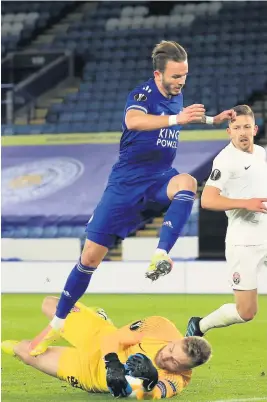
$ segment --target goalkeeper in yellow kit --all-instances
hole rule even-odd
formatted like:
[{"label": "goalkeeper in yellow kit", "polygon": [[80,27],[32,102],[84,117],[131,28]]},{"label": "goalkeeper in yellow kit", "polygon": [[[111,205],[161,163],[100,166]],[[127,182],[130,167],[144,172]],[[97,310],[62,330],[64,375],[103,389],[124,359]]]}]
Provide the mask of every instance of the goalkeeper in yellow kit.
[{"label": "goalkeeper in yellow kit", "polygon": [[[134,396],[138,399],[158,399],[171,397],[181,392],[189,384],[192,373],[192,368],[204,364],[211,356],[211,347],[205,339],[197,337],[183,337],[172,322],[162,316],[152,316],[117,329],[107,317],[103,310],[86,307],[81,303],[77,303],[68,316],[60,335],[73,346],[67,347],[53,346],[48,348],[43,354],[35,357],[29,354],[30,341],[2,341],[2,351],[17,357],[27,364],[49,375],[56,377],[88,392],[110,393],[116,397]],[[42,306],[42,310],[50,320],[54,315],[58,299],[50,296],[45,298]],[[140,379],[132,382],[133,377]]]}]

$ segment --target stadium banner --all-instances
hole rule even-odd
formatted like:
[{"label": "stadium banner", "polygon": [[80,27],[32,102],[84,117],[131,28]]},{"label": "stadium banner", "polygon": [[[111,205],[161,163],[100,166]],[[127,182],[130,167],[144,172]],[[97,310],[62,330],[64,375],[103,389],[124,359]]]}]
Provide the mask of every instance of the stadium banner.
[{"label": "stadium banner", "polygon": [[[169,294],[231,294],[232,292],[228,284],[228,268],[226,262],[202,261],[184,261],[176,262],[174,268],[169,275],[164,276],[154,283],[144,277],[148,262],[106,262],[102,263],[93,275],[88,293],[106,293]],[[60,293],[68,276],[76,261],[70,262],[2,262],[2,293]],[[260,294],[267,294],[267,264],[258,274],[258,290]]]},{"label": "stadium banner", "polygon": [[[2,146],[9,146],[42,145],[87,144],[106,144],[119,143],[122,132],[105,132],[103,133],[70,133],[48,134],[34,135],[30,134],[24,135],[10,135],[2,137]],[[181,141],[201,141],[225,140],[229,139],[225,130],[185,130],[180,132],[179,139]]]},{"label": "stadium banner", "polygon": [[[89,218],[100,199],[107,182],[109,174],[113,165],[117,160],[119,148],[119,144],[86,144],[51,145],[43,146],[39,145],[29,146],[7,146],[2,148],[2,216],[46,216],[50,215],[67,216],[88,215]],[[201,181],[207,177],[211,168],[212,160],[225,145],[227,141],[210,141],[196,142],[190,141],[179,144],[178,154],[173,164],[178,171],[189,173]]]},{"label": "stadium banner", "polygon": [[78,260],[81,250],[81,240],[78,238],[68,238],[38,239],[20,238],[16,239],[10,238],[1,238],[1,259],[4,260],[45,261],[63,261]]},{"label": "stadium banner", "polygon": [[[125,239],[122,243],[122,257],[123,261],[142,261],[146,260],[155,253],[155,250],[157,247],[159,239],[156,237],[130,237]],[[197,258],[199,254],[198,249],[198,236],[185,236],[180,238],[176,243],[170,252],[170,256],[172,259],[181,258]]]},{"label": "stadium banner", "polygon": [[[78,259],[80,255],[82,241],[78,238],[31,239],[27,238],[21,239],[1,238],[1,257],[3,261],[7,260],[36,261],[68,261]],[[125,239],[122,243],[122,261],[141,261],[148,260],[153,254],[156,248],[159,239],[155,237],[147,238],[132,237]],[[188,237],[185,236],[180,238],[173,248],[170,253],[171,258],[175,259],[180,258],[198,258],[198,236]]]}]

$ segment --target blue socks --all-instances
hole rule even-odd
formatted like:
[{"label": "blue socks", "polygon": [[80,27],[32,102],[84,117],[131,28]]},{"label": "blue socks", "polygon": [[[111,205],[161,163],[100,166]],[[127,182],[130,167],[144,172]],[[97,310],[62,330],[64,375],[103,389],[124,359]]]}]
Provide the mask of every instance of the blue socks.
[{"label": "blue socks", "polygon": [[183,190],[176,193],[166,214],[164,218],[163,226],[162,226],[160,234],[160,240],[158,245],[158,249],[164,250],[168,253],[172,248],[180,235],[183,228],[189,217],[191,213],[195,197],[195,193],[187,190]]},{"label": "blue socks", "polygon": [[80,261],[75,266],[71,272],[67,280],[59,301],[56,312],[56,317],[61,319],[65,319],[75,304],[81,297],[85,292],[90,282],[92,275],[96,268],[84,266]]}]

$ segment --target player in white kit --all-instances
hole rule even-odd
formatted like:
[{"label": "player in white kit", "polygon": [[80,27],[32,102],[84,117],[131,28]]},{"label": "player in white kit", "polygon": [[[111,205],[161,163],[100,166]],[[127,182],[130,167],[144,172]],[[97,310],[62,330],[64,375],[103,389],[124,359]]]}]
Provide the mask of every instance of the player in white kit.
[{"label": "player in white kit", "polygon": [[255,125],[254,113],[248,105],[240,105],[233,108],[236,113],[236,119],[230,122],[227,131],[230,137],[231,141],[216,157],[213,162],[212,172],[204,188],[201,200],[202,207],[209,210],[225,211],[228,218],[228,225],[226,237],[226,258],[229,269],[229,280],[235,296],[235,303],[225,304],[204,318],[192,317],[189,321],[186,336],[202,336],[211,328],[225,327],[233,324],[246,322],[252,320],[257,312],[257,274],[267,260],[267,172],[266,153],[264,148],[254,144],[254,138],[259,128]]}]

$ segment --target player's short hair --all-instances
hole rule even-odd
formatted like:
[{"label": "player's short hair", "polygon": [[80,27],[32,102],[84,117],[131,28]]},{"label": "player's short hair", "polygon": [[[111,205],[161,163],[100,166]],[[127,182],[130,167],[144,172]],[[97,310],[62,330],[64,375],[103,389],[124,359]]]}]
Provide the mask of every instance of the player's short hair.
[{"label": "player's short hair", "polygon": [[188,337],[184,338],[184,351],[190,359],[191,361],[190,368],[196,367],[205,363],[210,359],[211,355],[212,352],[211,347],[207,340],[201,337],[193,336]]},{"label": "player's short hair", "polygon": [[255,118],[254,114],[251,108],[247,105],[238,105],[234,107],[233,108],[233,109],[236,113],[237,116],[245,115],[246,116],[251,116],[254,120]]},{"label": "player's short hair", "polygon": [[174,41],[164,41],[164,40],[155,46],[152,52],[153,68],[154,71],[159,70],[160,72],[164,72],[167,62],[168,61],[182,62],[187,60],[187,54],[185,50],[181,45]]}]

